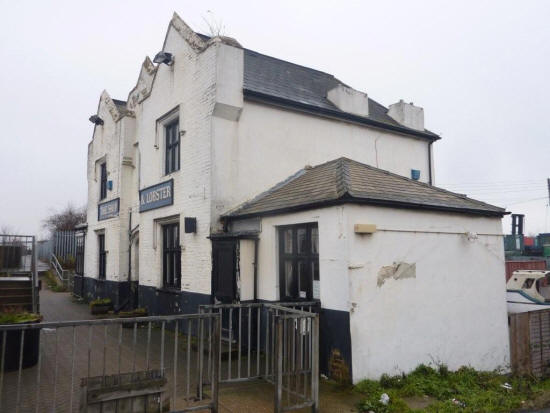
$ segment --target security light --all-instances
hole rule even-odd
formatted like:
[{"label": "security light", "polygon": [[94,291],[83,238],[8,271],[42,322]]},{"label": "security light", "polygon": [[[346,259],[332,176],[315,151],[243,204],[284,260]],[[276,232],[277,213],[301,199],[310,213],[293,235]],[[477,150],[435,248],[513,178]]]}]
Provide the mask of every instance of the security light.
[{"label": "security light", "polygon": [[172,65],[174,60],[172,55],[171,53],[160,51],[162,52],[157,53],[153,60],[154,63],[158,63],[159,64],[163,63],[167,65]]},{"label": "security light", "polygon": [[104,123],[104,121],[97,115],[92,115],[89,119],[90,121],[96,125],[103,125]]}]

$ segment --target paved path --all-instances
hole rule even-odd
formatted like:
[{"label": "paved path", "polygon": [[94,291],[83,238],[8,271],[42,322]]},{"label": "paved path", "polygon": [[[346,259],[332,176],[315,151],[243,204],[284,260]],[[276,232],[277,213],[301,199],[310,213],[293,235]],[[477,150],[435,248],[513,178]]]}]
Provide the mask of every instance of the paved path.
[{"label": "paved path", "polygon": [[[22,391],[19,396],[22,412],[34,412],[39,398],[39,411],[52,411],[54,404],[56,412],[74,412],[78,410],[80,394],[80,377],[101,376],[103,372],[110,374],[133,371],[134,365],[137,371],[147,369],[160,369],[162,357],[168,381],[168,395],[171,399],[171,410],[193,405],[198,377],[197,353],[182,335],[178,336],[178,354],[176,366],[176,385],[175,398],[173,388],[175,335],[166,329],[163,352],[160,328],[152,328],[150,345],[147,351],[148,328],[136,328],[136,346],[133,345],[133,330],[110,325],[106,330],[103,326],[88,327],[82,326],[41,331],[40,387],[37,386],[38,366],[24,369],[21,377]],[[273,412],[274,386],[262,381],[222,385],[220,392],[220,413],[266,413]],[[40,295],[42,313],[45,321],[86,320],[92,319],[87,305],[75,302],[69,293],[56,293],[44,288]],[[337,391],[329,385],[321,383],[321,412],[352,412],[358,400],[357,396],[349,392]],[[17,396],[17,372],[5,373],[0,411],[15,411]],[[222,364],[222,370],[228,367]]]}]

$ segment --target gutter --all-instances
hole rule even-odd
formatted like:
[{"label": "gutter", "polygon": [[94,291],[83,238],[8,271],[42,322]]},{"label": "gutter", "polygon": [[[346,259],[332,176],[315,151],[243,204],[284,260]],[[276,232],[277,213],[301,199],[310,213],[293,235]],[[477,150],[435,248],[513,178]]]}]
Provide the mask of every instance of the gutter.
[{"label": "gutter", "polygon": [[342,120],[346,120],[352,122],[392,131],[407,135],[425,139],[431,142],[441,139],[439,136],[411,129],[389,124],[371,119],[355,115],[349,113],[315,106],[279,97],[277,97],[243,88],[243,95],[245,99],[250,101],[270,104],[276,106],[284,108],[290,108],[298,111],[329,118]]},{"label": "gutter", "polygon": [[504,210],[500,211],[487,211],[469,208],[449,207],[433,205],[426,205],[407,202],[383,200],[355,198],[345,193],[342,197],[336,199],[320,201],[311,203],[275,209],[267,211],[255,212],[246,214],[221,216],[221,219],[226,223],[231,220],[244,219],[263,216],[277,215],[286,213],[346,204],[353,204],[368,205],[409,209],[449,212],[462,213],[471,215],[491,217],[502,217],[511,213]]}]

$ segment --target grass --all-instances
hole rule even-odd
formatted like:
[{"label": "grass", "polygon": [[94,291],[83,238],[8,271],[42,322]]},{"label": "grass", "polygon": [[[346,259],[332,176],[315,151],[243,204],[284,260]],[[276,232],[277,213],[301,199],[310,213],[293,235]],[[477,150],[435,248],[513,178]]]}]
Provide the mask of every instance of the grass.
[{"label": "grass", "polygon": [[[355,390],[365,397],[358,406],[360,412],[391,413],[414,413],[418,412],[441,413],[464,413],[493,412],[498,413],[515,412],[521,409],[542,407],[550,402],[550,380],[537,380],[533,378],[515,377],[494,372],[480,372],[464,366],[455,372],[450,372],[444,365],[435,369],[425,365],[421,365],[408,375],[390,376],[382,376],[379,381],[365,380],[356,385]],[[418,398],[430,401],[429,406],[422,409],[413,409],[408,406],[407,401]],[[380,398],[383,393],[389,394],[390,402],[386,405],[380,402]],[[512,389],[507,389],[502,386],[506,383],[510,384]]]},{"label": "grass", "polygon": [[65,292],[67,291],[66,287],[58,283],[58,280],[51,270],[49,270],[45,272],[45,280],[47,284],[49,289],[55,292]]}]

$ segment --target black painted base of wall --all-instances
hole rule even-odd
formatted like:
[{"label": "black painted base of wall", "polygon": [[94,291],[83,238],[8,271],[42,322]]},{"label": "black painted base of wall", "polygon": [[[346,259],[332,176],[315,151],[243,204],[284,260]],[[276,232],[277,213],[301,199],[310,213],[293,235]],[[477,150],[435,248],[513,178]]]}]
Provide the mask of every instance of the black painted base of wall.
[{"label": "black painted base of wall", "polygon": [[211,295],[184,291],[176,291],[164,290],[153,287],[140,285],[138,288],[138,305],[148,310],[149,315],[191,314],[198,313],[199,309],[199,305],[204,305],[212,303]]},{"label": "black painted base of wall", "polygon": [[83,298],[87,302],[91,301],[98,298],[110,298],[115,309],[124,309],[129,308],[131,304],[130,301],[131,300],[130,293],[133,288],[129,282],[120,282],[108,280],[100,280],[88,277],[75,275],[73,293],[78,296]]},{"label": "black painted base of wall", "polygon": [[352,358],[351,343],[350,320],[350,312],[326,309],[321,309],[320,314],[320,334],[319,347],[320,371],[327,376],[330,372],[329,365],[330,358],[333,350],[338,350],[349,369],[350,381],[352,378]]}]

